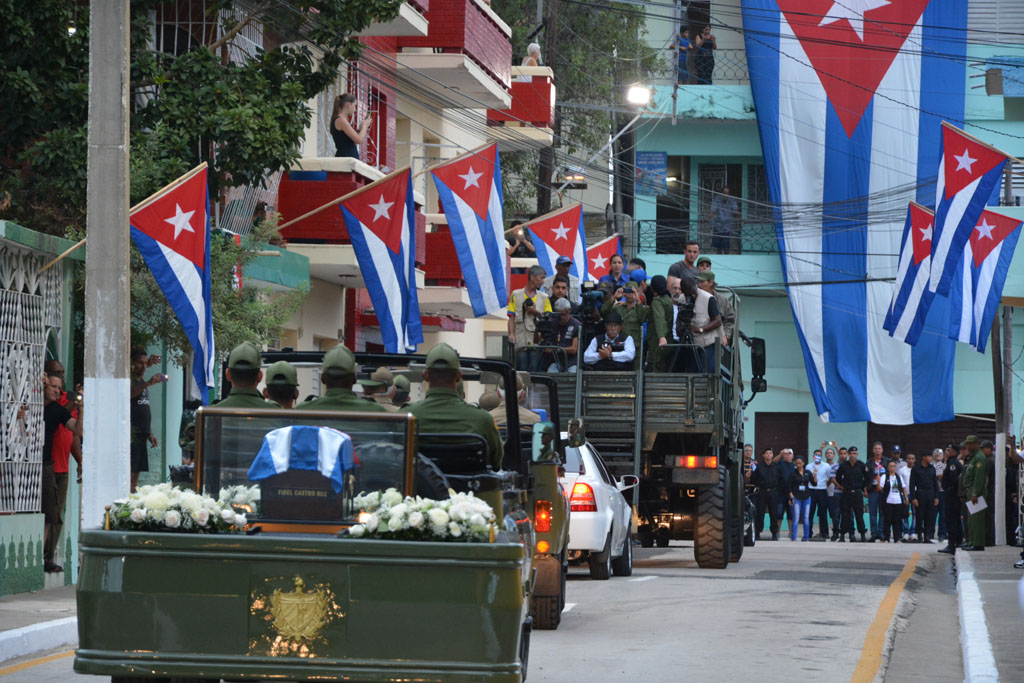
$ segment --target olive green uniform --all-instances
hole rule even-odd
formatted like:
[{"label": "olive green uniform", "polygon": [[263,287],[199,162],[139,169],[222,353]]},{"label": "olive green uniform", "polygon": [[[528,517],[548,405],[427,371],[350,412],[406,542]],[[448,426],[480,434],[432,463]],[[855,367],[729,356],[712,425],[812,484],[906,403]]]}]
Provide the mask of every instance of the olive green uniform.
[{"label": "olive green uniform", "polygon": [[315,399],[300,404],[295,408],[310,410],[336,410],[370,412],[386,412],[383,406],[379,405],[375,402],[365,400],[356,395],[351,389],[340,387],[327,388],[325,395]]},{"label": "olive green uniform", "polygon": [[276,402],[265,400],[256,389],[250,388],[241,388],[233,386],[228,397],[227,397],[213,405],[217,407],[234,408],[261,408],[265,409],[272,408],[281,408]]},{"label": "olive green uniform", "polygon": [[[963,475],[965,492],[968,499],[973,496],[984,497],[987,492],[987,464],[986,457],[979,448],[973,452],[968,459]],[[968,545],[978,547],[985,547],[985,510],[972,514],[967,514],[967,529]]]},{"label": "olive green uniform", "polygon": [[408,406],[403,409],[416,417],[419,432],[424,434],[435,433],[474,433],[483,437],[488,445],[492,467],[496,470],[501,469],[503,454],[502,442],[493,417],[487,412],[472,406],[459,398],[455,390],[437,387],[429,389],[424,399]]},{"label": "olive green uniform", "polygon": [[622,316],[622,333],[633,338],[636,351],[634,359],[634,368],[639,368],[642,356],[642,324],[648,320],[650,311],[648,307],[638,303],[630,307],[625,305],[615,306],[611,299],[602,306],[601,311],[602,316],[606,316],[614,310]]},{"label": "olive green uniform", "polygon": [[648,360],[652,362],[655,372],[668,372],[667,365],[672,355],[659,347],[659,341],[663,336],[668,344],[673,342],[672,328],[674,303],[668,294],[662,294],[654,298],[651,302],[649,313],[648,340]]}]

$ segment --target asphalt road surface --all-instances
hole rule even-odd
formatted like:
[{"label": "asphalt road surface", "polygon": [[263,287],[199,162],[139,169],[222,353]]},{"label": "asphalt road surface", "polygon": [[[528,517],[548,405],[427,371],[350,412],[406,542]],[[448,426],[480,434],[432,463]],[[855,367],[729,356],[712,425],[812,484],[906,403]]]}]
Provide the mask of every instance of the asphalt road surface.
[{"label": "asphalt road surface", "polygon": [[[935,553],[939,545],[804,543],[778,542],[761,542],[726,570],[701,570],[694,564],[691,544],[675,542],[667,549],[635,549],[634,576],[593,582],[584,566],[570,568],[566,608],[558,631],[534,631],[530,654],[529,679],[532,683],[630,681],[652,682],[757,680],[761,683],[803,681],[963,681],[953,572],[948,556]],[[48,683],[52,681],[96,681],[104,679],[73,674],[71,651],[58,651],[18,662],[7,662],[0,672],[0,683]]]}]

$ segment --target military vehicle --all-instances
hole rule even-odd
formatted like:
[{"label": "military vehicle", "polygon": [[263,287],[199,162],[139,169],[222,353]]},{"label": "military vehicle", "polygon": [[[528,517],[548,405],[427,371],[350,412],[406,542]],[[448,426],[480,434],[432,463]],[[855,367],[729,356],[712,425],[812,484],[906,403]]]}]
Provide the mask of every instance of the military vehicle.
[{"label": "military vehicle", "polygon": [[[633,498],[639,520],[637,535],[642,547],[667,546],[671,539],[693,540],[697,565],[706,568],[724,568],[741,557],[745,543],[752,544],[751,519],[745,497],[742,458],[744,435],[743,411],[750,399],[743,400],[744,384],[737,344],[749,344],[752,369],[750,388],[753,394],[766,390],[764,340],[747,338],[740,331],[740,301],[729,289],[720,287],[732,299],[737,316],[732,347],[716,346],[714,372],[655,372],[649,367],[627,372],[586,370],[581,360],[585,346],[581,339],[578,363],[581,372],[550,374],[559,387],[561,415],[582,418],[588,441],[597,449],[615,475],[634,474],[641,479]],[[702,348],[684,344],[668,345],[666,353],[703,354]]]},{"label": "military vehicle", "polygon": [[[339,492],[321,472],[288,469],[261,481],[260,509],[249,514],[250,527],[244,536],[89,530],[81,538],[82,566],[78,591],[79,645],[75,661],[76,672],[109,675],[117,682],[152,678],[329,680],[520,681],[526,677],[534,595],[546,586],[534,564],[536,542],[530,515],[550,492],[537,483],[545,479],[540,461],[562,449],[557,435],[545,444],[542,425],[535,438],[523,440],[514,396],[507,402],[509,429],[504,436],[505,459],[500,472],[489,466],[483,441],[471,434],[417,435],[416,420],[410,414],[270,409],[258,410],[206,407],[198,411],[193,486],[215,498],[222,487],[249,483],[250,468],[268,432],[290,426],[330,427],[351,436],[357,466],[349,471]],[[410,495],[439,484],[472,493],[490,502],[498,519],[492,543],[396,541],[346,537],[345,530],[360,518],[352,499],[360,492],[394,487]],[[410,378],[422,374],[423,357],[356,355],[360,363],[404,368]],[[463,359],[465,377],[496,375],[513,382],[512,368],[501,361]],[[546,582],[559,586],[562,567],[555,560]],[[322,354],[301,354],[309,365],[319,365]],[[564,601],[564,593],[548,588],[542,596]]]}]

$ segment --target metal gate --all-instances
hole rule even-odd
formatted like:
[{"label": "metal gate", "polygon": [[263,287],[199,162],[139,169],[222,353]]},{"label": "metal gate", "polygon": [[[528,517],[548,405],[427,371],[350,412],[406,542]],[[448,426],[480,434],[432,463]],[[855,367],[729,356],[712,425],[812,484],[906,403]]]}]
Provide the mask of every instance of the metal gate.
[{"label": "metal gate", "polygon": [[[44,434],[42,415],[43,401],[41,382],[48,336],[52,331],[59,341],[62,307],[63,266],[58,264],[40,275],[40,270],[50,257],[0,239],[0,512],[38,512],[41,508],[41,463]],[[23,416],[19,416],[23,407],[28,407]]]}]

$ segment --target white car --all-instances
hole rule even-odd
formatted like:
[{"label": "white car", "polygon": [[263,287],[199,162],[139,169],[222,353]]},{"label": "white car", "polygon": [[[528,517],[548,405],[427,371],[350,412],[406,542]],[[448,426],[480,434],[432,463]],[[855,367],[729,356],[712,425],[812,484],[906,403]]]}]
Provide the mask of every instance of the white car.
[{"label": "white car", "polygon": [[[591,578],[605,580],[613,573],[617,576],[628,576],[632,574],[631,507],[622,492],[637,486],[638,478],[630,474],[617,479],[609,473],[599,454],[589,442],[585,442],[581,447],[565,446],[565,474],[561,481],[570,502],[570,514],[568,547],[570,560],[587,559]],[[567,443],[568,435],[563,433],[563,441]]]}]

